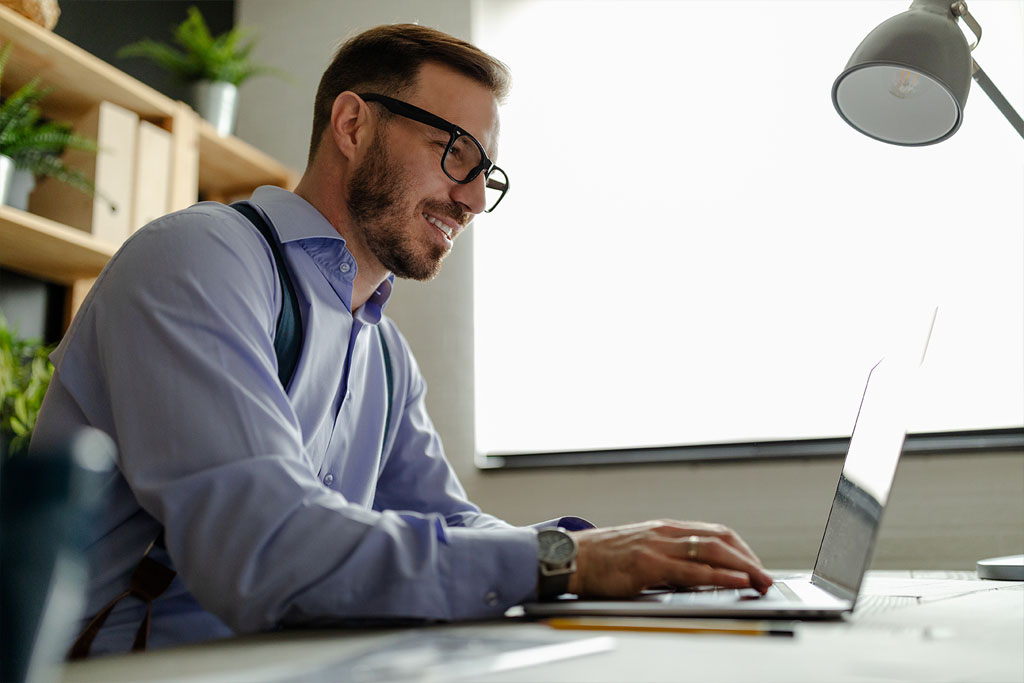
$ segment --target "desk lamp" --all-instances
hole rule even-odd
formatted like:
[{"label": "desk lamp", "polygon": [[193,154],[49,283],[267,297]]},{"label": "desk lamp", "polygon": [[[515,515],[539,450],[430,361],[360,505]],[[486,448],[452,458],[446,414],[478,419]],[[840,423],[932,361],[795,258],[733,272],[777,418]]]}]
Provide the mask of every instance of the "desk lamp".
[{"label": "desk lamp", "polygon": [[[877,140],[902,146],[921,146],[937,143],[953,135],[961,124],[972,76],[1024,139],[1024,122],[972,57],[982,35],[981,27],[969,12],[964,0],[914,0],[908,10],[881,23],[858,46],[832,88],[833,103],[840,116],[855,129]],[[977,561],[976,569],[980,578],[1024,581],[1024,554]],[[974,35],[976,41],[969,45],[956,22],[962,18]]]},{"label": "desk lamp", "polygon": [[[840,116],[853,127],[868,136],[887,143],[906,146],[921,146],[937,143],[953,135],[960,127],[972,76],[1024,139],[1024,122],[972,57],[972,52],[980,42],[982,31],[963,0],[914,0],[908,10],[887,20],[870,32],[857,48],[832,87],[832,101]],[[974,34],[975,41],[969,45],[957,22],[961,18]]]}]

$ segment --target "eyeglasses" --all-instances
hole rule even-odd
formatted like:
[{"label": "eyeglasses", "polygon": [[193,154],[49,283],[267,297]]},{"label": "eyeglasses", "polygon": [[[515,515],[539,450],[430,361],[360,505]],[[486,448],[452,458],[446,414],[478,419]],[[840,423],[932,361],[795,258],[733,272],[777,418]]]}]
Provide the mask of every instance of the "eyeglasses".
[{"label": "eyeglasses", "polygon": [[506,173],[489,159],[480,143],[471,135],[459,127],[425,110],[401,101],[380,94],[358,94],[362,99],[369,102],[378,102],[391,112],[398,115],[433,127],[448,133],[450,137],[441,159],[442,170],[453,181],[460,184],[468,184],[483,172],[485,180],[485,212],[493,211],[509,189],[509,182]]}]

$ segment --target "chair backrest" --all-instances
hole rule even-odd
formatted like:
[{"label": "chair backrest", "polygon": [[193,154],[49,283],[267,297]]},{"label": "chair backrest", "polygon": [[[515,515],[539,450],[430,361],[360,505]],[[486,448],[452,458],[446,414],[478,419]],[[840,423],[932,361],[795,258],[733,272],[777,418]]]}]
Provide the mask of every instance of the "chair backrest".
[{"label": "chair backrest", "polygon": [[56,667],[63,659],[83,611],[87,579],[83,548],[95,504],[114,464],[115,444],[103,431],[84,426],[52,448],[8,458],[0,464],[0,660],[0,681],[19,683],[55,680]]}]

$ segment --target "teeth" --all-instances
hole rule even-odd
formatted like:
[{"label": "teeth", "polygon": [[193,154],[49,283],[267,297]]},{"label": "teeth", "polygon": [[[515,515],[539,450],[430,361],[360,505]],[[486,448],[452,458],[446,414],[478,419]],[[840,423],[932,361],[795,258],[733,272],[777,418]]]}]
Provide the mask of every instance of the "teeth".
[{"label": "teeth", "polygon": [[424,218],[429,222],[437,227],[450,239],[452,238],[452,229],[441,221],[433,217],[423,213]]}]

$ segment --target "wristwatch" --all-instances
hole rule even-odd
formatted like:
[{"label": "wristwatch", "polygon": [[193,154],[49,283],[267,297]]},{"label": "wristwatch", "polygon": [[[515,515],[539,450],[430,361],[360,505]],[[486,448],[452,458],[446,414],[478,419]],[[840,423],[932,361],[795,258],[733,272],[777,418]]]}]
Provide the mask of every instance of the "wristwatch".
[{"label": "wristwatch", "polygon": [[578,549],[575,539],[563,528],[545,528],[538,531],[539,556],[538,581],[538,597],[542,600],[552,599],[568,591],[569,579],[576,570],[576,560]]}]

